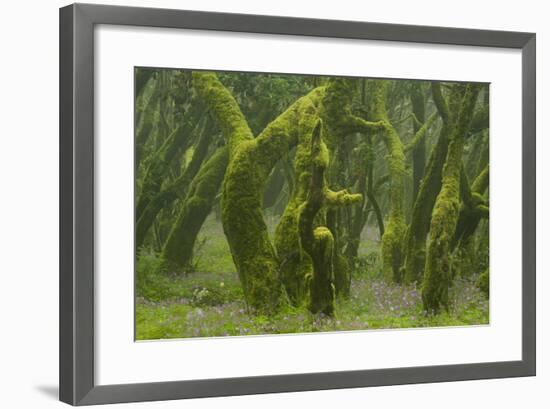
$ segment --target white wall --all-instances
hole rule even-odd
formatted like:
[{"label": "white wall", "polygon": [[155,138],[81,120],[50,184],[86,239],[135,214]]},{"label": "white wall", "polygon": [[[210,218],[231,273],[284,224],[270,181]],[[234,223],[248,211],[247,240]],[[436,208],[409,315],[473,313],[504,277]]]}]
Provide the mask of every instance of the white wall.
[{"label": "white wall", "polygon": [[[35,408],[62,407],[56,400],[57,379],[58,215],[58,8],[67,3],[55,0],[17,1],[1,2],[0,128],[0,322],[0,406],[12,408],[24,407]],[[195,400],[184,403],[190,408],[238,407],[243,408],[315,407],[319,408],[348,407],[386,407],[431,408],[498,407],[502,409],[522,407],[545,408],[550,405],[550,356],[547,352],[548,345],[550,302],[542,296],[550,290],[550,281],[543,275],[550,262],[550,251],[544,247],[543,232],[550,230],[549,217],[544,214],[544,205],[550,202],[550,185],[543,180],[550,172],[550,161],[542,159],[550,153],[550,145],[542,138],[549,130],[549,120],[542,115],[550,94],[549,84],[542,74],[550,55],[550,29],[543,1],[525,0],[520,2],[456,0],[452,2],[421,0],[356,1],[350,0],[315,1],[279,0],[268,3],[250,0],[135,1],[103,2],[103,3],[321,18],[527,31],[536,31],[538,46],[538,242],[538,374],[536,378],[512,379],[436,384]],[[183,402],[138,403],[135,407],[168,408],[181,407]]]}]

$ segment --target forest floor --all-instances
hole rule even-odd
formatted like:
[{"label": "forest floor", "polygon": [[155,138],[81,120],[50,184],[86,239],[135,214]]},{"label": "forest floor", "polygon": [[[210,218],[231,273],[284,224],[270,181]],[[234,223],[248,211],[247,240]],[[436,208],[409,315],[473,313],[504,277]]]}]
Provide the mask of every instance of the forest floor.
[{"label": "forest floor", "polygon": [[219,234],[219,224],[211,216],[200,234],[195,268],[196,272],[180,277],[152,277],[139,274],[140,269],[145,272],[153,267],[157,261],[154,255],[141,255],[138,264],[138,295],[136,299],[136,340],[294,333],[404,328],[482,325],[489,323],[489,302],[486,296],[476,287],[476,276],[456,280],[450,292],[451,304],[449,311],[434,316],[424,314],[420,290],[414,286],[404,286],[388,283],[379,276],[378,243],[364,239],[361,250],[363,267],[353,275],[350,298],[337,300],[335,316],[312,315],[305,308],[285,307],[274,316],[248,315],[242,291],[223,233]]}]

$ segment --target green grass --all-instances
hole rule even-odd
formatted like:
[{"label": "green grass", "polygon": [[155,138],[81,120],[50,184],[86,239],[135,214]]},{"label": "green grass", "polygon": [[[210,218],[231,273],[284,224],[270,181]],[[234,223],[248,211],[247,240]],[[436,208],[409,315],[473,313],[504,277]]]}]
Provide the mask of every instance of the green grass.
[{"label": "green grass", "polygon": [[195,246],[195,258],[196,270],[200,272],[236,272],[228,244],[225,238],[221,222],[216,220],[214,214],[211,214],[205,222],[198,236],[197,241],[198,245]]},{"label": "green grass", "polygon": [[285,307],[274,316],[253,315],[247,312],[242,291],[220,223],[211,215],[207,220],[200,234],[195,259],[196,272],[181,276],[169,276],[161,271],[159,257],[152,253],[144,253],[139,256],[137,265],[136,336],[138,340],[266,334],[297,333],[328,331],[457,326],[489,323],[489,301],[476,285],[477,276],[455,280],[450,295],[452,301],[450,310],[434,316],[424,314],[419,288],[412,287],[386,283],[381,277],[379,243],[365,236],[361,243],[359,268],[353,275],[350,298],[337,301],[335,317],[310,314],[306,308]]},{"label": "green grass", "polygon": [[138,297],[136,308],[136,335],[138,340],[264,334],[298,333],[328,331],[428,327],[459,326],[489,323],[488,300],[477,288],[472,280],[458,280],[451,291],[452,305],[450,311],[433,316],[424,314],[419,291],[415,288],[388,284],[380,280],[373,280],[367,277],[354,280],[350,298],[337,302],[335,318],[313,315],[304,308],[287,307],[274,316],[258,316],[247,313],[236,273],[215,274],[211,273],[195,273],[184,279],[174,279],[174,288],[178,288],[179,296],[166,301],[154,302]]}]

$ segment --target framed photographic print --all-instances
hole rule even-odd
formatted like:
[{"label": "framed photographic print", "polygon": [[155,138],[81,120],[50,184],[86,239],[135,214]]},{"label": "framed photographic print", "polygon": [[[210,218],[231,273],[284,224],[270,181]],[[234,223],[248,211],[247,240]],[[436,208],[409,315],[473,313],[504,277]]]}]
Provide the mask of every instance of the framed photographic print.
[{"label": "framed photographic print", "polygon": [[524,33],[77,4],[60,9],[60,400],[78,405],[523,376],[535,375],[535,34]]}]

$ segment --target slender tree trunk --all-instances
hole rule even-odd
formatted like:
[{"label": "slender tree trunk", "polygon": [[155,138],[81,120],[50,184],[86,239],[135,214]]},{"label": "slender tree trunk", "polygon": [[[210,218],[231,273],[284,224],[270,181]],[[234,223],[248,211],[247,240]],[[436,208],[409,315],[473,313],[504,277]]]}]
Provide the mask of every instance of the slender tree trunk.
[{"label": "slender tree trunk", "polygon": [[136,247],[139,248],[143,245],[147,234],[153,222],[161,210],[168,207],[179,197],[185,197],[188,185],[196,175],[206,156],[212,140],[212,131],[211,127],[207,125],[201,135],[190,163],[186,168],[181,176],[149,200],[144,210],[142,210],[141,215],[137,220],[136,229]]},{"label": "slender tree trunk", "polygon": [[425,311],[436,313],[442,308],[448,309],[449,304],[448,291],[451,281],[450,262],[449,258],[451,244],[459,215],[460,185],[462,158],[465,134],[469,127],[479,91],[479,84],[468,84],[460,103],[460,109],[456,123],[450,139],[445,165],[443,170],[442,187],[437,197],[432,216],[430,228],[430,239],[428,243],[424,278],[422,290],[422,296]]},{"label": "slender tree trunk", "polygon": [[141,191],[136,206],[136,220],[140,219],[149,204],[157,195],[160,191],[167,171],[177,157],[182,154],[192,141],[191,135],[193,131],[198,125],[202,116],[202,108],[197,104],[192,104],[192,108],[185,113],[184,118],[181,125],[173,131],[166,139],[159,150],[155,153],[153,157],[147,159],[149,165],[144,176]]},{"label": "slender tree trunk", "polygon": [[[414,202],[418,194],[426,165],[426,138],[424,137],[417,143],[412,152],[413,168],[413,189],[412,202]],[[413,131],[415,136],[422,126],[417,122],[424,123],[425,121],[425,100],[423,90],[420,82],[413,82],[411,86],[411,100],[413,112],[417,120],[413,122]]]},{"label": "slender tree trunk", "polygon": [[192,260],[193,250],[196,238],[206,218],[210,214],[215,197],[218,192],[226,170],[228,161],[228,150],[225,146],[217,150],[207,162],[203,165],[191,184],[185,202],[170,232],[163,249],[163,257],[170,269],[180,271],[185,270],[189,267]]},{"label": "slender tree trunk", "polygon": [[384,122],[384,129],[381,133],[388,152],[387,161],[390,178],[390,190],[389,194],[390,206],[389,216],[384,233],[382,237],[382,254],[384,274],[387,279],[397,282],[401,282],[401,269],[403,241],[406,231],[406,227],[403,210],[403,202],[405,171],[405,161],[403,145],[398,134],[395,129],[391,124],[388,117],[386,107],[386,94],[388,85],[388,81],[377,81],[374,86],[373,95],[374,101],[373,120]]},{"label": "slender tree trunk", "polygon": [[417,196],[413,208],[411,221],[407,231],[405,246],[404,273],[404,283],[420,282],[423,280],[426,252],[426,241],[430,226],[432,211],[441,188],[442,173],[447,154],[450,134],[453,129],[450,116],[449,108],[442,93],[439,83],[432,83],[432,95],[436,106],[443,123],[436,145],[433,149]]},{"label": "slender tree trunk", "polygon": [[488,187],[489,183],[489,166],[488,164],[476,178],[470,188],[467,177],[464,177],[462,181],[467,199],[463,201],[460,211],[454,236],[452,244],[453,251],[457,246],[466,244],[470,238],[475,232],[480,222],[484,218],[488,218],[489,214],[489,209],[485,200],[482,195]]},{"label": "slender tree trunk", "polygon": [[437,142],[432,151],[424,178],[421,185],[413,207],[411,221],[407,233],[405,245],[404,276],[404,282],[409,283],[418,282],[422,280],[425,263],[425,256],[426,240],[429,230],[431,215],[438,194],[441,189],[441,182],[443,166],[447,155],[449,133],[450,129],[450,125],[444,124]]}]

